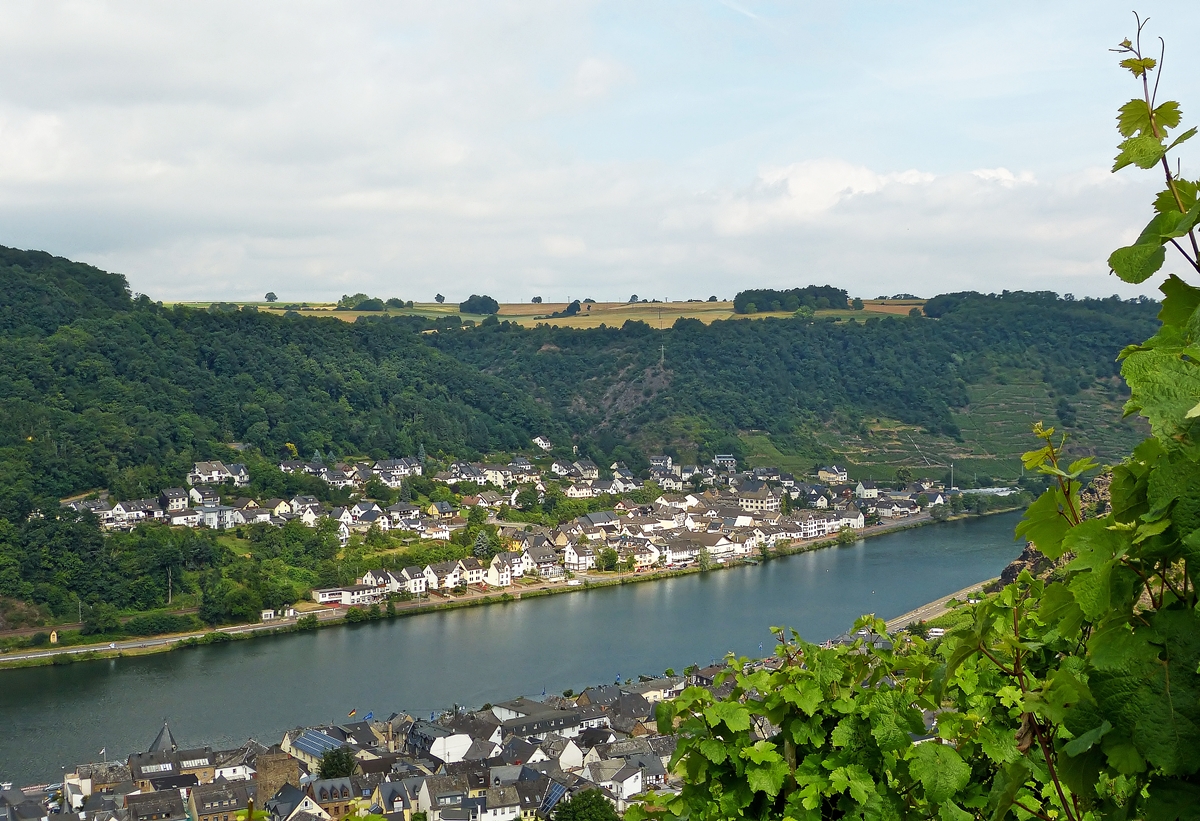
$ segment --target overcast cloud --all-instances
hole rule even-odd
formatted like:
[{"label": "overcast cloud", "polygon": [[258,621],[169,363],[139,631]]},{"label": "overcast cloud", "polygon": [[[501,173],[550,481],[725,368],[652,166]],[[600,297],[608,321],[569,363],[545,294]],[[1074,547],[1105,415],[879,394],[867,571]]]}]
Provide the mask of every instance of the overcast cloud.
[{"label": "overcast cloud", "polygon": [[[163,300],[255,299],[272,289],[284,300],[326,299],[357,291],[422,301],[439,291],[457,301],[476,291],[502,300],[730,296],[740,288],[833,283],[862,295],[1026,288],[1095,295],[1149,293],[1155,282],[1131,289],[1108,275],[1104,260],[1113,247],[1136,237],[1157,179],[1143,172],[1108,173],[1116,139],[1114,109],[1136,92],[1106,49],[1134,30],[1125,3],[1002,4],[878,3],[831,11],[829,4],[696,1],[607,3],[525,0],[485,3],[57,2],[0,3],[0,244],[46,250],[127,274],[134,289]],[[1200,23],[1200,5],[1175,3],[1149,9],[1152,33],[1169,37],[1163,94],[1183,101],[1186,124],[1200,113],[1200,54],[1183,37]],[[1185,155],[1184,174],[1196,174],[1195,151]]]}]

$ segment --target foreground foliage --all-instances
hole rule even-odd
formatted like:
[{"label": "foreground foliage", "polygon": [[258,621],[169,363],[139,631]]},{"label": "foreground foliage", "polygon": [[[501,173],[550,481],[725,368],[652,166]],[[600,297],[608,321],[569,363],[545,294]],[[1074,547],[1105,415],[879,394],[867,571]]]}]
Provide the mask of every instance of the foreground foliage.
[{"label": "foreground foliage", "polygon": [[[1200,547],[1200,290],[1172,275],[1164,284],[1159,333],[1122,353],[1122,372],[1132,392],[1126,411],[1146,417],[1153,435],[1112,471],[1111,502],[1091,518],[1084,518],[1080,489],[1096,465],[1089,457],[1064,466],[1054,429],[1034,428],[1043,445],[1025,456],[1026,467],[1049,476],[1054,483],[1028,510],[1017,531],[1059,566],[1045,581],[1026,573],[973,609],[970,622],[936,642],[901,634],[894,645],[873,641],[887,631],[883,621],[866,616],[854,627],[862,636],[854,645],[825,649],[782,634],[774,669],[731,658],[732,693],[719,700],[704,688],[690,688],[658,713],[660,730],[681,733],[674,763],[687,781],[679,795],[658,797],[629,813],[629,819],[834,818],[1044,819],[1143,818],[1165,821],[1200,818],[1200,617],[1196,610]],[[1155,201],[1156,215],[1135,245],[1115,252],[1109,264],[1126,281],[1141,282],[1163,264],[1164,246],[1171,243],[1197,272],[1197,184],[1174,177],[1165,152],[1195,133],[1195,128],[1168,144],[1167,132],[1181,121],[1176,102],[1157,104],[1147,77],[1157,64],[1128,39],[1119,49],[1145,94],[1122,107],[1118,125],[1124,138],[1114,171],[1130,164],[1163,170],[1167,187]]]}]

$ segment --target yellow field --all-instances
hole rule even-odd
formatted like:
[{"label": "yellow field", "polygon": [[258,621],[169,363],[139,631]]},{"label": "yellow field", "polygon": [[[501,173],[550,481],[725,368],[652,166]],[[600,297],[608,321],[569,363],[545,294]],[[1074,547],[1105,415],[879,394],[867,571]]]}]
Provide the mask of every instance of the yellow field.
[{"label": "yellow field", "polygon": [[[498,315],[501,319],[532,327],[540,323],[578,328],[619,327],[629,320],[643,321],[653,327],[669,328],[678,318],[695,318],[707,324],[715,320],[740,319],[785,318],[791,315],[786,312],[767,312],[750,315],[734,314],[732,302],[673,301],[668,303],[635,303],[613,302],[584,303],[579,314],[573,317],[549,318],[549,314],[565,310],[569,303],[502,303]],[[335,304],[309,302],[298,312],[305,316],[324,316],[353,321],[360,316],[413,315],[434,319],[446,316],[458,316],[465,320],[482,321],[483,316],[458,313],[457,304],[415,303],[413,308],[389,309],[386,313],[337,310]],[[864,300],[864,310],[858,311],[845,309],[816,312],[818,316],[846,319],[864,319],[872,316],[907,315],[912,308],[922,306],[925,300]],[[237,303],[253,305],[262,311],[281,314],[288,310],[282,303]],[[208,303],[176,303],[199,308],[207,307]]]}]

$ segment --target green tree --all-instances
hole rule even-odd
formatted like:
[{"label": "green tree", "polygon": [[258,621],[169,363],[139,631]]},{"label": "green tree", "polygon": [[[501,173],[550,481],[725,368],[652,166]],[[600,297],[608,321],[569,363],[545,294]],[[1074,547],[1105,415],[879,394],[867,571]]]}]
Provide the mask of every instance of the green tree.
[{"label": "green tree", "polygon": [[950,515],[949,505],[944,504],[933,505],[930,511],[931,517],[934,521],[941,522],[947,520]]},{"label": "green tree", "polygon": [[352,776],[354,772],[356,761],[353,751],[346,745],[335,749],[328,750],[322,755],[318,765],[318,774],[321,779],[340,778]]},{"label": "green tree", "polygon": [[697,556],[697,565],[701,571],[707,571],[711,568],[713,563],[709,552],[706,546],[702,545],[700,546]]},{"label": "green tree", "polygon": [[864,304],[862,299],[858,297],[854,297],[851,303],[851,307],[853,310],[860,311],[864,309]]},{"label": "green tree", "polygon": [[613,806],[598,789],[590,789],[577,793],[568,799],[559,802],[554,811],[554,821],[620,821],[620,817]]},{"label": "green tree", "polygon": [[112,633],[120,631],[121,624],[114,606],[101,602],[85,609],[82,626],[80,632],[85,635]]},{"label": "green tree", "polygon": [[476,536],[472,549],[472,554],[481,561],[485,563],[491,559],[493,554],[493,548],[487,532],[481,529]]},{"label": "green tree", "polygon": [[532,298],[532,303],[537,304],[541,304],[543,300],[541,296],[536,296]]},{"label": "green tree", "polygon": [[898,489],[903,489],[913,481],[913,474],[912,469],[906,466],[901,466],[896,469],[895,474],[896,478],[895,485]]},{"label": "green tree", "polygon": [[278,299],[277,295],[273,292],[267,292],[264,297],[267,302],[272,303],[276,302]]},{"label": "green tree", "polygon": [[616,570],[620,560],[618,552],[615,549],[606,547],[600,550],[596,559],[596,565],[598,569],[605,571],[611,571]]},{"label": "green tree", "polygon": [[435,302],[441,304],[445,302],[445,296],[439,293],[435,295]]}]

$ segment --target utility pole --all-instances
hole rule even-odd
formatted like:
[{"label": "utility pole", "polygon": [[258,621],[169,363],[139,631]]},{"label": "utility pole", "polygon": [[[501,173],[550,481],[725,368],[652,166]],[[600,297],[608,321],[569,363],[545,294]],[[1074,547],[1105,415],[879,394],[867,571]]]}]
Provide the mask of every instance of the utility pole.
[{"label": "utility pole", "polygon": [[665,361],[665,345],[660,345],[660,370],[662,369]]},{"label": "utility pole", "polygon": [[172,604],[172,575],[171,568],[168,568],[168,605]]}]

